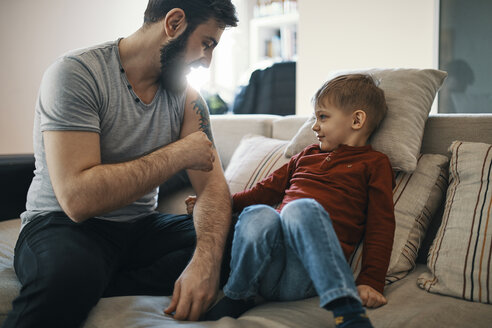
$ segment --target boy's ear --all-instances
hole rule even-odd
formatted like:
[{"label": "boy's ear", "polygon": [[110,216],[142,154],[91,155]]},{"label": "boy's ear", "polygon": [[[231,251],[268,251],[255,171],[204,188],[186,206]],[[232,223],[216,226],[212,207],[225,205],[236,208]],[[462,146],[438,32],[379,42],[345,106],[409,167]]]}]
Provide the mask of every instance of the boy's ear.
[{"label": "boy's ear", "polygon": [[360,130],[365,124],[367,117],[367,115],[365,111],[361,110],[357,110],[353,112],[352,117],[352,128],[356,130]]},{"label": "boy's ear", "polygon": [[167,13],[164,19],[164,27],[166,35],[171,38],[174,38],[178,36],[185,30],[187,25],[185,12],[179,8],[174,8]]}]

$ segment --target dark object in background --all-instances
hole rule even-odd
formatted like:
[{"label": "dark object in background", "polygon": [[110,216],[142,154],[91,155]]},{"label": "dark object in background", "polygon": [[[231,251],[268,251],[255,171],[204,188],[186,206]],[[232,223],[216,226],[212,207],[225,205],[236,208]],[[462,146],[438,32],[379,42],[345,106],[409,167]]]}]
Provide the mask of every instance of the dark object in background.
[{"label": "dark object in background", "polygon": [[0,155],[0,221],[10,219],[19,218],[20,214],[25,211],[25,208],[27,193],[34,175],[34,171],[35,167],[34,162],[34,155],[30,154],[26,155]]},{"label": "dark object in background", "polygon": [[182,170],[176,174],[160,185],[159,190],[159,194],[158,198],[159,200],[176,192],[187,187],[191,186],[191,183],[187,174],[186,170]]},{"label": "dark object in background", "polygon": [[248,85],[240,87],[235,97],[232,110],[234,114],[264,114],[295,115],[296,91],[296,62],[282,62],[274,64],[266,69],[254,71],[251,75]]},{"label": "dark object in background", "polygon": [[227,103],[221,98],[219,94],[215,93],[210,93],[203,91],[201,93],[205,100],[209,109],[210,114],[223,114],[227,113],[229,109]]}]

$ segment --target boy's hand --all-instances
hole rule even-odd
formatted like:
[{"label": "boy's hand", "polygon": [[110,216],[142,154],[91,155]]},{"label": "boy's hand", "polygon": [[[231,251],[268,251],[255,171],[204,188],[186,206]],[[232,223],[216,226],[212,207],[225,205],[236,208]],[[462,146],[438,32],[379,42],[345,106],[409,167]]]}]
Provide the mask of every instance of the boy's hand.
[{"label": "boy's hand", "polygon": [[367,307],[370,308],[376,308],[381,306],[387,304],[387,300],[386,299],[383,295],[371,287],[367,285],[358,285],[357,287],[359,295],[361,299],[362,303],[362,305]]},{"label": "boy's hand", "polygon": [[188,215],[192,215],[193,214],[193,210],[196,202],[197,197],[195,196],[188,196],[185,200],[187,213]]}]

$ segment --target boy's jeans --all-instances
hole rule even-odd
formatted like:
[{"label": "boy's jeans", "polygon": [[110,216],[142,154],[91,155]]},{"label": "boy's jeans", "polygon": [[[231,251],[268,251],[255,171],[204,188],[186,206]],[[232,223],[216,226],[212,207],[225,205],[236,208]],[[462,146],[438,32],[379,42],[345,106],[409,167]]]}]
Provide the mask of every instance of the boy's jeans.
[{"label": "boy's jeans", "polygon": [[297,300],[320,295],[320,306],[324,306],[332,301],[341,297],[351,297],[360,301],[350,268],[346,260],[332,225],[329,215],[319,203],[312,199],[299,199],[290,203],[283,208],[280,214],[271,207],[264,205],[255,205],[245,208],[239,217],[235,230],[232,248],[231,271],[229,279],[224,289],[225,295],[233,299],[248,299],[259,293],[268,300],[286,301]]}]

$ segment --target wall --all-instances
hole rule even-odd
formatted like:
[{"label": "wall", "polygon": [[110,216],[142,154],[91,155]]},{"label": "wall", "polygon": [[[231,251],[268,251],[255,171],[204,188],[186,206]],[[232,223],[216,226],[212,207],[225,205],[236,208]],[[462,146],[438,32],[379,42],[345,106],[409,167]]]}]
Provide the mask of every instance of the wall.
[{"label": "wall", "polygon": [[332,70],[377,67],[396,67],[437,68],[437,56],[438,0],[344,0],[300,0],[299,5],[300,18],[299,22],[297,80],[297,114],[306,115],[312,112],[310,99]]},{"label": "wall", "polygon": [[141,26],[147,0],[44,0],[40,1],[26,0],[0,0],[0,39],[1,43],[0,60],[0,154],[32,153],[32,132],[35,102],[40,81],[44,70],[60,55],[69,50],[84,47],[129,35]]},{"label": "wall", "polygon": [[[0,1],[0,39],[2,46],[0,59],[0,154],[32,153],[32,135],[33,115],[37,92],[43,72],[60,54],[72,49],[84,47],[129,35],[141,25],[147,0],[45,0],[41,1],[23,0]],[[379,67],[437,67],[436,47],[437,43],[437,0],[299,0],[299,38],[298,42],[299,56],[297,68],[297,113],[303,115],[311,113],[310,98],[332,69]],[[236,45],[235,57],[246,53]],[[240,10],[242,1],[234,0]]]}]

